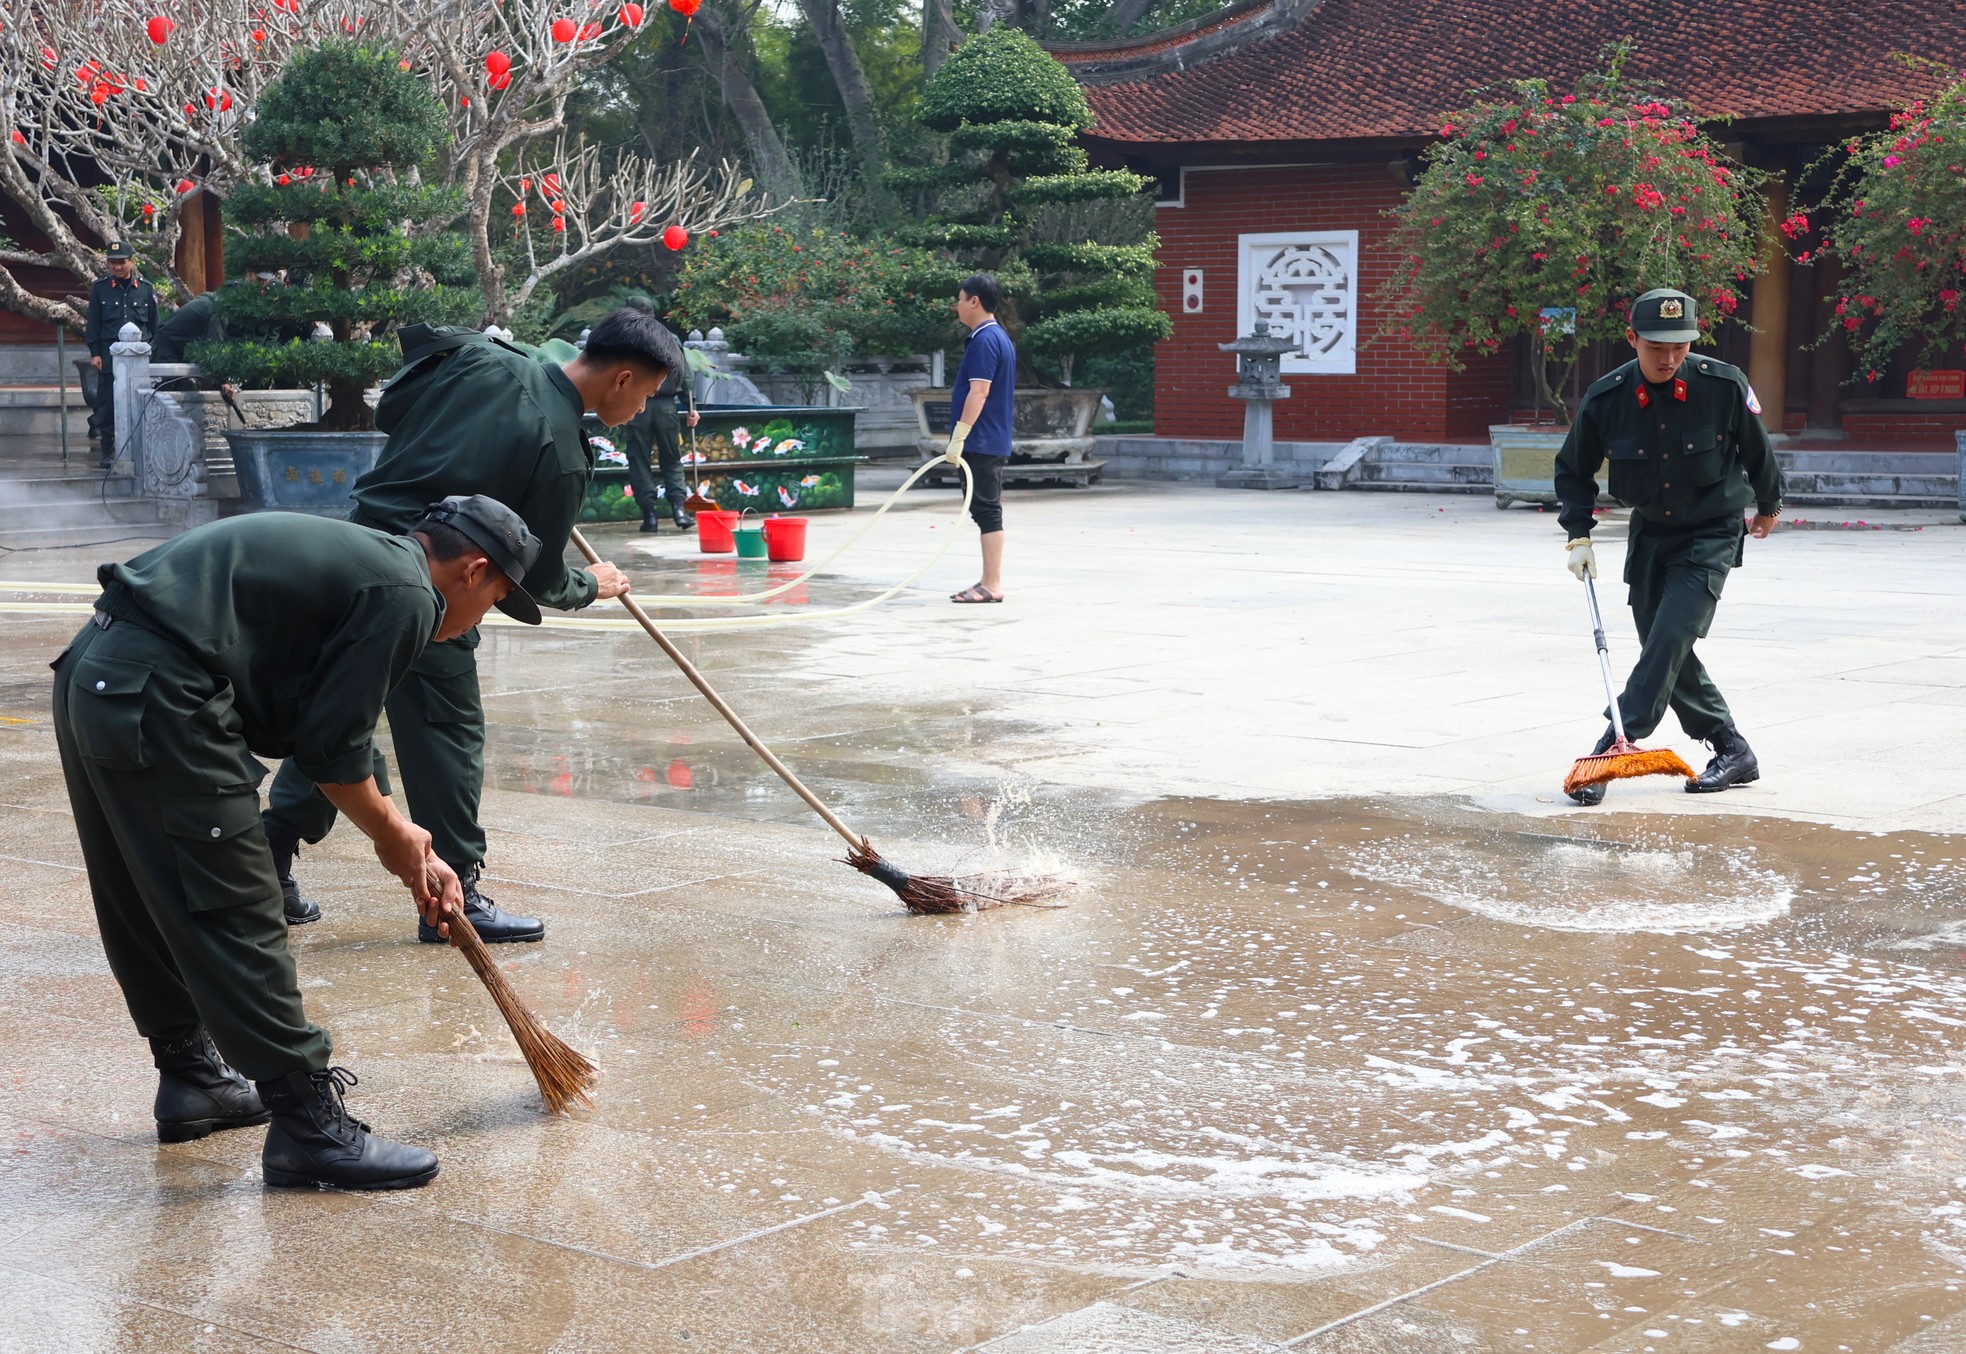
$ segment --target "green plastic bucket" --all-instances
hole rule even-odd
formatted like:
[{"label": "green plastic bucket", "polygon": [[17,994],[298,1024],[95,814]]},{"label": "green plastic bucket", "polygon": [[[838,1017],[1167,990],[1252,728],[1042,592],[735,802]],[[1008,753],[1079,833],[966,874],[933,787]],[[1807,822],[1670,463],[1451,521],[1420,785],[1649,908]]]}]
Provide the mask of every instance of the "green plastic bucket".
[{"label": "green plastic bucket", "polygon": [[742,559],[766,559],[768,550],[761,521],[745,521],[741,517],[733,533],[737,556]]}]

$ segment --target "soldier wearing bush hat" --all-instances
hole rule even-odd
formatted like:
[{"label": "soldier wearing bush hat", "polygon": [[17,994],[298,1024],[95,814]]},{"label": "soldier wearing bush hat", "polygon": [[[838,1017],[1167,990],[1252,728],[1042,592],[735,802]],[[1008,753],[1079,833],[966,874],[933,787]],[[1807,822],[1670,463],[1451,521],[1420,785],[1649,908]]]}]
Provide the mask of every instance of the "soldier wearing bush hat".
[{"label": "soldier wearing bush hat", "polygon": [[[1609,495],[1632,509],[1624,574],[1642,648],[1618,703],[1627,733],[1635,742],[1652,734],[1670,707],[1687,734],[1710,745],[1714,754],[1704,771],[1685,785],[1689,793],[1714,792],[1759,779],[1758,763],[1719,689],[1693,649],[1708,634],[1728,574],[1743,563],[1744,537],[1767,538],[1781,510],[1784,482],[1752,387],[1740,369],[1690,349],[1701,336],[1695,298],[1674,289],[1654,289],[1638,297],[1630,310],[1627,337],[1637,356],[1589,387],[1556,460],[1555,481],[1567,543],[1568,569],[1580,580],[1599,576],[1591,539],[1599,468],[1609,464]],[[1573,791],[1570,798],[1586,806],[1602,802],[1607,787],[1600,784]],[[1616,735],[1607,728],[1594,752],[1608,749]]]}]

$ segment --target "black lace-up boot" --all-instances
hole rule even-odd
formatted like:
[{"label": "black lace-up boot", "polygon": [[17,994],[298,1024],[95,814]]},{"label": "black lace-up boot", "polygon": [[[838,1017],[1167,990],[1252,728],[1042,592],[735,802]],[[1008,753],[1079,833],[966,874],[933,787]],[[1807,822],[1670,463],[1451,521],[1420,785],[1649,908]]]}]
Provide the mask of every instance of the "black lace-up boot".
[{"label": "black lace-up boot", "polygon": [[[1589,807],[1599,805],[1605,800],[1609,782],[1601,782],[1567,792],[1570,799],[1578,805]],[[1614,727],[1608,726],[1589,756],[1598,756],[1606,752],[1617,739]]]},{"label": "black lace-up boot", "polygon": [[[541,941],[546,931],[543,920],[506,913],[479,889],[481,866],[474,865],[458,872],[465,902],[465,915],[486,944]],[[425,943],[449,943],[436,928],[418,920],[418,939]]]},{"label": "black lace-up boot", "polygon": [[207,1033],[201,1028],[189,1036],[174,1041],[150,1040],[154,1064],[161,1076],[153,1107],[159,1142],[172,1143],[200,1139],[217,1131],[267,1122],[267,1109],[249,1081],[225,1063]]},{"label": "black lace-up boot", "polygon": [[1730,724],[1707,741],[1715,754],[1705,769],[1695,778],[1686,782],[1686,790],[1690,793],[1712,793],[1759,780],[1758,758],[1734,724]]},{"label": "black lace-up boot", "polygon": [[374,1136],[367,1125],[348,1113],[344,1100],[345,1090],[357,1084],[359,1079],[345,1068],[333,1067],[316,1073],[298,1072],[277,1080],[258,1082],[260,1096],[272,1117],[261,1159],[265,1184],[280,1187],[324,1186],[355,1190],[408,1189],[426,1184],[439,1173],[438,1158],[430,1151]]},{"label": "black lace-up boot", "polygon": [[317,903],[301,895],[292,873],[292,863],[298,851],[298,839],[287,835],[280,829],[268,828],[267,839],[272,852],[282,893],[285,920],[290,927],[303,925],[319,920],[322,914]]}]

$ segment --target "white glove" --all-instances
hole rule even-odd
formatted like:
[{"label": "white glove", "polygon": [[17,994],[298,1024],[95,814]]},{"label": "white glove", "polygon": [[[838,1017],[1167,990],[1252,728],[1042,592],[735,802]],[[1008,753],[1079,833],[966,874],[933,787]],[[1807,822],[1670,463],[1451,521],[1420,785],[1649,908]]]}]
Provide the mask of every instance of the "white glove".
[{"label": "white glove", "polygon": [[1567,568],[1578,581],[1583,581],[1587,578],[1596,579],[1599,575],[1593,547],[1588,537],[1581,537],[1569,541],[1566,547],[1568,553]]},{"label": "white glove", "polygon": [[950,440],[944,454],[946,460],[953,465],[959,464],[965,442],[971,430],[971,425],[964,422],[956,422]]}]

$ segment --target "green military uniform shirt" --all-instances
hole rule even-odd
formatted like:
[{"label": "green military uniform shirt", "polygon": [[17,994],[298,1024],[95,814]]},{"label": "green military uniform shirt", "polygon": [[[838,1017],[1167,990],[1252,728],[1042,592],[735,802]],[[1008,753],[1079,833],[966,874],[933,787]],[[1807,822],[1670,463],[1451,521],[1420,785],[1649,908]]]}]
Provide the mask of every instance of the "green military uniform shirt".
[{"label": "green military uniform shirt", "polygon": [[514,509],[545,547],[523,585],[541,606],[571,611],[594,602],[598,584],[591,572],[569,567],[562,556],[594,472],[594,458],[581,427],[585,403],[566,373],[496,339],[472,340],[442,356],[413,363],[395,378],[377,406],[377,425],[390,439],[375,467],[354,483],[355,522],[393,533],[406,532],[430,504],[450,495],[484,494]]},{"label": "green military uniform shirt", "polygon": [[217,291],[210,291],[193,298],[172,312],[158,325],[153,343],[152,360],[156,362],[179,363],[186,361],[186,348],[193,342],[224,337],[224,327],[218,312]]},{"label": "green military uniform shirt", "polygon": [[154,291],[149,283],[133,273],[127,282],[108,277],[97,278],[90,288],[85,325],[85,343],[91,355],[102,359],[106,369],[111,356],[110,345],[118,341],[121,328],[126,323],[135,323],[146,340],[153,336],[157,327],[157,305]]},{"label": "green military uniform shirt", "polygon": [[98,573],[105,590],[98,609],[171,637],[207,670],[229,682],[244,741],[254,754],[293,760],[315,783],[354,784],[372,774],[371,740],[387,695],[433,637],[444,610],[420,542],[338,521],[289,512],[233,517],[196,530],[125,563],[104,565]]},{"label": "green military uniform shirt", "polygon": [[1751,502],[1764,517],[1779,514],[1785,482],[1744,372],[1709,356],[1689,356],[1669,383],[1655,387],[1641,377],[1636,359],[1605,375],[1588,389],[1556,461],[1555,484],[1561,506],[1560,520],[1572,539],[1590,535],[1597,493],[1595,473],[1609,462],[1609,493],[1645,521],[1672,528],[1687,528],[1728,517],[1738,518]]}]

